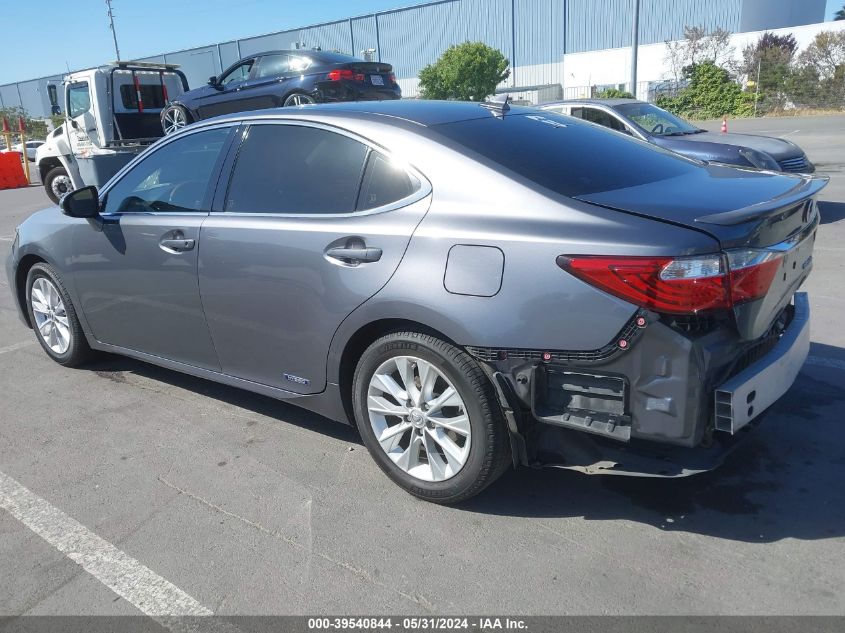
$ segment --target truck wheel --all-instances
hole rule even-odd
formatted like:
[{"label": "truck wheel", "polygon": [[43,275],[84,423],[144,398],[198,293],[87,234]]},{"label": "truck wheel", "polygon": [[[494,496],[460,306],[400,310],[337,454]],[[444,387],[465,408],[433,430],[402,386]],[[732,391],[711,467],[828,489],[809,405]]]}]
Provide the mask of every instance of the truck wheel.
[{"label": "truck wheel", "polygon": [[57,166],[50,170],[47,174],[44,180],[44,185],[47,195],[55,204],[59,204],[62,197],[73,190],[73,184],[65,168],[61,166]]},{"label": "truck wheel", "polygon": [[186,126],[191,122],[190,116],[186,109],[178,104],[174,104],[166,108],[162,115],[162,126],[165,135],[170,135],[180,130]]},{"label": "truck wheel", "polygon": [[419,498],[438,503],[457,503],[476,495],[503,473],[510,461],[508,432],[493,387],[475,360],[462,350],[433,336],[416,332],[399,332],[384,336],[376,341],[362,354],[353,379],[353,402],[356,422],[364,443],[379,466],[395,483]]}]

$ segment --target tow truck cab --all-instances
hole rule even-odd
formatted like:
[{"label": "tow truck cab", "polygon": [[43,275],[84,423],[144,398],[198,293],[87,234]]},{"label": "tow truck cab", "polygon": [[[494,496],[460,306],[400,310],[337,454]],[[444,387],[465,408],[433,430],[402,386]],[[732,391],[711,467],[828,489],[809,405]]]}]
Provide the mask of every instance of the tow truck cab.
[{"label": "tow truck cab", "polygon": [[168,102],[188,90],[188,81],[177,65],[133,62],[118,62],[105,66],[72,73],[64,77],[64,123],[51,132],[36,154],[40,176],[49,197],[56,203],[67,192],[88,185],[101,186],[136,155],[163,135],[159,114]]}]

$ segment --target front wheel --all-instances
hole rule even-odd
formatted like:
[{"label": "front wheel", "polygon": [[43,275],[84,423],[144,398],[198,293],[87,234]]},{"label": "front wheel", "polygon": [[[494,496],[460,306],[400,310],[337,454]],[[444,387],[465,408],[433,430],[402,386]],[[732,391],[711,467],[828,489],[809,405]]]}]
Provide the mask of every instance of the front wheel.
[{"label": "front wheel", "polygon": [[27,277],[26,294],[29,317],[39,343],[47,354],[55,361],[65,366],[74,367],[83,363],[91,357],[92,352],[86,340],[73,305],[60,277],[53,267],[42,262],[31,267]]},{"label": "front wheel", "polygon": [[414,332],[401,332],[384,336],[372,344],[361,357],[353,381],[353,398],[356,423],[366,446],[377,463],[391,479],[413,495],[436,503],[457,503],[478,494],[503,472],[509,461],[509,439],[500,408],[488,379],[474,359],[458,348],[430,335]]},{"label": "front wheel", "polygon": [[73,184],[65,168],[61,166],[57,166],[50,170],[46,175],[44,179],[44,184],[45,190],[48,196],[54,204],[59,204],[62,197],[73,189]]}]

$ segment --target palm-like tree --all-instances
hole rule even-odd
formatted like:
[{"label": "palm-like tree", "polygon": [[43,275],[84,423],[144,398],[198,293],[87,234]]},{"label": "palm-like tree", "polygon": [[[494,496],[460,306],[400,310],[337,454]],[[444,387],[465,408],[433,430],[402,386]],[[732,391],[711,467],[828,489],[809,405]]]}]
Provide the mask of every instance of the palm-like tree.
[{"label": "palm-like tree", "polygon": [[845,20],[845,5],[843,5],[843,7],[837,11],[834,15],[834,20],[837,21],[841,20]]}]

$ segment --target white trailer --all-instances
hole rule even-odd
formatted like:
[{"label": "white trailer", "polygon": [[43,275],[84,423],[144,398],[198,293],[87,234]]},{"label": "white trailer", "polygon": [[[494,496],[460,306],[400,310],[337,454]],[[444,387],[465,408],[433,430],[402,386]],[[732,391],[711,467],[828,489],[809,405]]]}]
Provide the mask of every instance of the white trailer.
[{"label": "white trailer", "polygon": [[110,65],[72,73],[64,77],[64,123],[51,132],[36,154],[36,162],[47,194],[56,204],[65,193],[87,185],[101,186],[136,155],[164,134],[159,116],[169,101],[188,90],[187,78],[176,65],[133,62],[116,62]]}]

